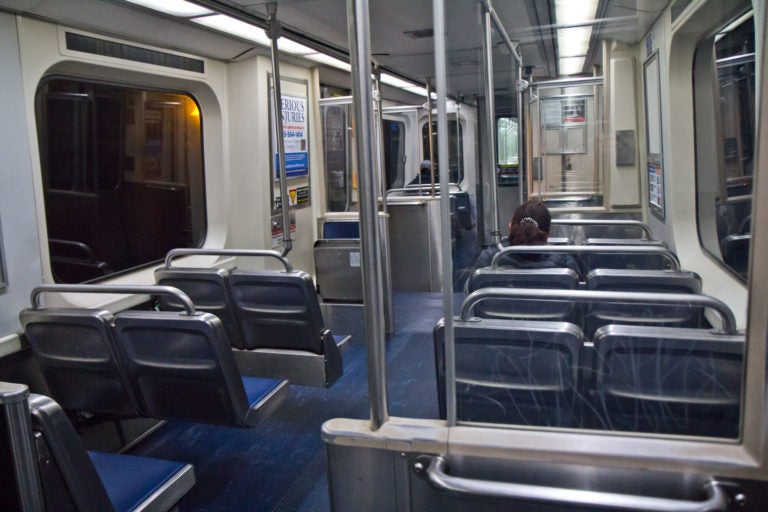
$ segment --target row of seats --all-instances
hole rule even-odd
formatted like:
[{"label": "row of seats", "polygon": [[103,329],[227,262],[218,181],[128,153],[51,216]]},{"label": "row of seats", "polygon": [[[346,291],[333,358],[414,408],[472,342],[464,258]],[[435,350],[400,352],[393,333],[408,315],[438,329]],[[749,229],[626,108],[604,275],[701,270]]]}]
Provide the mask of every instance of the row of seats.
[{"label": "row of seats", "polygon": [[[294,270],[278,252],[268,251],[191,249],[173,249],[166,257],[166,264],[154,272],[157,284],[179,288],[190,297],[198,310],[215,314],[223,323],[240,369],[244,375],[289,379],[292,384],[322,386],[331,386],[343,374],[342,351],[350,340],[349,335],[334,335],[326,328],[311,276],[303,271]],[[196,255],[267,257],[276,259],[284,266],[284,270],[246,270],[219,268],[194,268],[173,266],[173,258]],[[160,302],[161,309],[176,310],[182,306],[170,296],[163,296]]]},{"label": "row of seats", "polygon": [[17,512],[33,510],[124,512],[142,510],[166,511],[174,508],[179,500],[191,489],[195,482],[194,468],[189,464],[151,458],[99,452],[86,452],[67,416],[55,401],[42,395],[30,395],[25,385],[0,382],[0,509],[9,512]]},{"label": "row of seats", "polygon": [[[466,289],[469,293],[491,287],[517,289],[587,290],[592,291],[622,291],[640,293],[673,293],[696,294],[701,293],[701,278],[691,271],[602,269],[591,270],[583,284],[574,270],[562,268],[539,269],[483,268],[475,271],[468,281]],[[583,307],[570,301],[538,301],[505,299],[485,301],[475,307],[476,316],[487,318],[565,321],[578,325],[589,337],[601,326],[611,323],[702,328],[708,326],[701,307],[683,303],[671,305],[638,305],[588,303]]]},{"label": "row of seats", "polygon": [[[732,317],[714,300],[708,301],[692,294],[687,300],[707,303],[724,315],[725,332],[693,328],[609,325],[597,329],[591,338],[584,335],[580,328],[568,322],[479,319],[469,316],[475,297],[470,296],[462,307],[462,316],[454,321],[457,415],[459,420],[477,422],[588,428],[733,438],[737,437],[744,351],[744,336],[736,334]],[[444,323],[441,319],[435,328],[434,338],[440,410],[445,417],[445,372]],[[605,293],[598,297],[592,292],[577,291],[564,293],[554,292],[554,299],[569,297],[586,301],[598,300],[608,304],[629,300],[640,302],[637,294]],[[533,297],[537,290],[497,290],[499,298],[517,293],[523,298]],[[492,297],[495,290],[485,292]]]},{"label": "row of seats", "polygon": [[[553,238],[557,243],[572,244],[604,244],[608,243],[619,244],[649,243],[663,246],[663,242],[655,240],[649,227],[642,221],[618,219],[577,219],[553,218],[551,224],[550,244]],[[614,239],[615,243],[607,242]]]},{"label": "row of seats", "polygon": [[[99,285],[48,285],[36,288],[33,294],[33,307],[20,312],[20,321],[53,398],[66,409],[96,413],[146,417],[250,427],[271,413],[288,396],[287,380],[241,377],[231,349],[229,337],[221,321],[214,314],[197,312],[188,297],[178,290],[166,287],[107,286]],[[114,314],[102,309],[68,308],[43,308],[38,305],[39,295],[46,292],[145,294],[171,295],[186,308],[183,312],[129,310]]]},{"label": "row of seats", "polygon": [[507,247],[495,254],[491,264],[491,268],[504,268],[515,267],[518,262],[527,259],[533,261],[537,259],[554,255],[569,255],[577,264],[579,278],[583,280],[591,270],[602,269],[658,270],[667,270],[680,271],[680,264],[678,258],[673,252],[665,247],[649,243],[633,244],[626,244],[623,240],[621,245],[562,245],[550,244],[546,245],[512,246]]}]

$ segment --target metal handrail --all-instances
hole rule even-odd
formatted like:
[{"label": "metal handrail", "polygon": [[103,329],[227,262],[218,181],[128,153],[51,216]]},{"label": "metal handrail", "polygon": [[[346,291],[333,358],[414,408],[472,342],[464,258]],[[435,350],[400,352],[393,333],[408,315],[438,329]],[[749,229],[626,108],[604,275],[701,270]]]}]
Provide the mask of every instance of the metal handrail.
[{"label": "metal handrail", "polygon": [[587,254],[639,254],[658,255],[663,257],[670,262],[673,271],[680,271],[680,262],[676,255],[666,247],[658,246],[616,245],[595,246],[579,245],[523,245],[521,246],[509,246],[498,252],[494,255],[490,265],[495,268],[498,267],[499,260],[505,256],[512,254],[551,254],[549,253],[578,255]]},{"label": "metal handrail", "polygon": [[138,294],[153,295],[166,295],[171,296],[180,301],[186,313],[191,316],[197,314],[192,300],[183,292],[177,288],[169,286],[145,285],[98,285],[76,284],[50,284],[36,287],[32,290],[30,297],[31,303],[33,308],[38,309],[42,307],[38,301],[41,294],[46,293],[101,293],[134,295]]},{"label": "metal handrail", "polygon": [[725,303],[714,297],[702,294],[667,293],[661,292],[635,292],[579,290],[533,289],[517,288],[513,289],[488,287],[478,290],[467,296],[461,306],[460,315],[460,320],[465,321],[470,320],[472,309],[477,303],[491,299],[508,299],[550,301],[563,301],[584,303],[589,302],[595,302],[619,304],[633,304],[672,305],[687,304],[708,308],[716,312],[722,320],[722,333],[727,334],[737,334],[737,325],[734,314]]},{"label": "metal handrail", "polygon": [[[431,186],[427,183],[419,185],[415,184],[400,188],[396,188],[388,189],[386,193],[387,196],[393,195],[396,193],[407,193],[420,192],[424,190],[430,190]],[[459,184],[450,181],[449,186],[449,193],[458,192],[463,192]],[[439,194],[440,193],[439,189],[436,189],[436,193]],[[450,188],[454,188],[454,190],[450,190]]]},{"label": "metal handrail", "polygon": [[709,512],[724,511],[728,509],[728,496],[717,481],[709,481],[704,485],[705,499],[701,501],[693,501],[677,499],[623,494],[609,492],[574,489],[526,484],[481,480],[452,476],[447,473],[447,460],[440,456],[433,456],[426,471],[430,484],[438,490],[447,491],[473,496],[489,497],[513,500],[528,500],[542,503],[616,510],[646,510],[656,512]]},{"label": "metal handrail", "polygon": [[286,272],[291,272],[293,268],[290,262],[279,252],[270,250],[223,249],[209,249],[187,248],[178,248],[170,250],[166,255],[164,268],[169,269],[171,268],[173,258],[186,255],[208,255],[227,256],[272,257],[277,259],[284,265]]},{"label": "metal handrail", "polygon": [[643,230],[646,235],[647,239],[652,240],[653,238],[650,227],[641,221],[624,219],[552,219],[551,224],[554,225],[587,226],[593,226],[597,225],[602,226],[636,226]]}]

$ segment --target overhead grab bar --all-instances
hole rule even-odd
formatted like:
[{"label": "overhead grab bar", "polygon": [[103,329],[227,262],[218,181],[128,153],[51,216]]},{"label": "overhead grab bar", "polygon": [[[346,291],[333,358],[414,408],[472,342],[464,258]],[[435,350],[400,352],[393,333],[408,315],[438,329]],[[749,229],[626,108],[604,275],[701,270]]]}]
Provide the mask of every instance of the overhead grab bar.
[{"label": "overhead grab bar", "polygon": [[49,285],[42,285],[34,288],[30,296],[32,307],[38,309],[42,307],[38,300],[41,294],[46,293],[94,293],[127,294],[166,295],[171,296],[180,301],[186,313],[191,316],[197,314],[193,302],[185,293],[178,289],[170,286],[142,285],[97,285],[75,284],[51,284]]},{"label": "overhead grab bar", "polygon": [[717,482],[710,481],[704,487],[707,496],[701,501],[693,501],[677,499],[631,495],[599,491],[593,491],[472,479],[447,475],[447,460],[440,456],[433,456],[426,471],[429,482],[435,489],[470,495],[513,500],[523,500],[570,506],[593,507],[608,510],[645,510],[655,512],[715,512],[727,510],[729,500],[726,493]]},{"label": "overhead grab bar", "polygon": [[514,254],[548,254],[552,253],[563,254],[641,254],[658,255],[663,257],[670,262],[673,271],[680,271],[680,265],[679,260],[675,254],[665,247],[659,246],[643,246],[613,245],[597,246],[575,245],[524,245],[520,246],[509,246],[494,255],[490,265],[496,268],[500,259],[507,255]]},{"label": "overhead grab bar", "polygon": [[224,249],[208,249],[186,248],[177,248],[168,252],[165,259],[165,268],[171,268],[173,258],[186,255],[211,255],[224,256],[271,257],[278,259],[283,265],[287,272],[294,270],[291,264],[280,252],[269,250]]},{"label": "overhead grab bar", "polygon": [[714,297],[701,294],[650,292],[597,291],[591,290],[558,290],[552,289],[498,288],[491,287],[479,289],[467,296],[461,306],[460,319],[464,321],[470,320],[472,308],[478,303],[490,299],[514,299],[552,301],[595,302],[629,304],[657,304],[670,305],[689,304],[709,308],[718,313],[722,321],[722,331],[726,334],[737,334],[737,326],[735,318],[731,310],[725,303]]}]

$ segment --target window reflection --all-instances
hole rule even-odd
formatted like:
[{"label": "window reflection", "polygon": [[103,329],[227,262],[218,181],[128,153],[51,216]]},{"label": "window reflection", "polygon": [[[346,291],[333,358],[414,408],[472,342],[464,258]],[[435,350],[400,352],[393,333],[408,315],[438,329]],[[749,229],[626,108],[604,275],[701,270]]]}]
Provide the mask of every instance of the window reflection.
[{"label": "window reflection", "polygon": [[200,246],[205,235],[205,211],[200,110],[192,97],[184,94],[142,90],[68,79],[53,79],[43,83],[38,92],[37,115],[52,273],[56,282],[75,283],[91,280],[160,259],[172,248]]},{"label": "window reflection", "polygon": [[[697,115],[707,110],[714,110],[716,144],[713,146],[719,148],[716,169],[707,172],[704,145],[710,144],[704,126],[697,129],[697,142],[700,159],[697,171],[699,206],[699,232],[705,248],[744,280],[747,279],[751,226],[752,188],[755,123],[755,58],[753,17],[749,14],[728,26],[714,37],[713,56],[718,87],[716,105],[708,104],[704,94],[697,98]],[[699,64],[693,78],[701,88],[709,79],[705,66]],[[697,59],[702,60],[707,57],[709,48],[700,46],[697,52]],[[711,209],[706,206],[714,202],[714,226],[706,217]],[[712,183],[717,183],[717,190],[712,190]]]}]

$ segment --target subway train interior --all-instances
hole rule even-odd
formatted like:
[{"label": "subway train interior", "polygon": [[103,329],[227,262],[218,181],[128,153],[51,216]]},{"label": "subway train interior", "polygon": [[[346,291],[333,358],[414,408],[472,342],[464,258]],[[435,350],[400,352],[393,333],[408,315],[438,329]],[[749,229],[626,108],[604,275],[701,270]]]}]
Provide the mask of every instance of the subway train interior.
[{"label": "subway train interior", "polygon": [[[0,0],[0,509],[12,511],[131,510],[228,511],[768,511],[768,266],[768,235],[752,229],[768,212],[768,184],[757,177],[768,156],[759,143],[768,129],[768,106],[762,102],[768,2],[756,0]],[[509,232],[536,233],[522,243]]]}]

